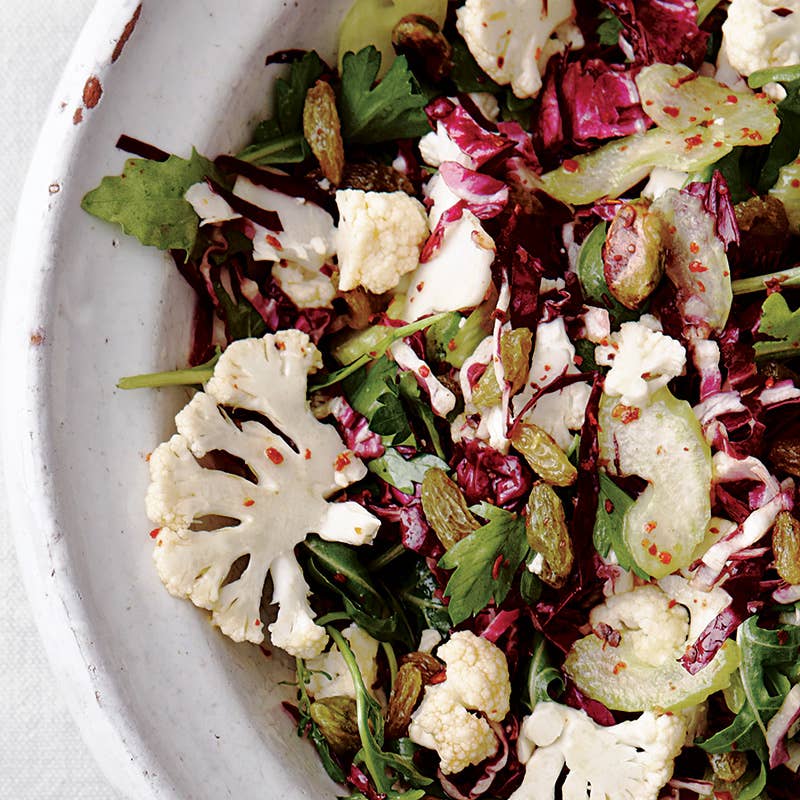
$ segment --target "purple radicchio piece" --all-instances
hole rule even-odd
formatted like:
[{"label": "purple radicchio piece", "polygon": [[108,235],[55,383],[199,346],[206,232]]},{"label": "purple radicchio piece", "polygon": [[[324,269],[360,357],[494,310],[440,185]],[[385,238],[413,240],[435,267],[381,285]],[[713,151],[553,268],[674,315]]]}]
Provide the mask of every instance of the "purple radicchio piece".
[{"label": "purple radicchio piece", "polygon": [[469,169],[455,162],[447,161],[440,165],[439,172],[447,186],[459,199],[465,203],[465,207],[480,219],[488,219],[496,216],[502,212],[508,201],[509,191],[506,184],[488,175]]},{"label": "purple radicchio piece", "polygon": [[732,242],[739,244],[740,239],[739,230],[729,189],[724,177],[719,170],[715,170],[709,182],[693,182],[681,190],[702,200],[703,207],[715,219],[715,232],[719,239],[724,243],[726,250]]},{"label": "purple radicchio piece", "polygon": [[330,410],[336,421],[339,432],[349,449],[358,457],[364,459],[373,459],[382,456],[385,451],[381,438],[378,434],[370,430],[366,417],[355,411],[343,397],[336,397],[330,403]]},{"label": "purple radicchio piece", "polygon": [[504,508],[516,507],[526,500],[532,484],[530,470],[515,455],[505,455],[477,440],[469,440],[463,443],[463,456],[456,465],[457,482],[464,493],[468,503],[472,504],[487,500],[491,503]]}]

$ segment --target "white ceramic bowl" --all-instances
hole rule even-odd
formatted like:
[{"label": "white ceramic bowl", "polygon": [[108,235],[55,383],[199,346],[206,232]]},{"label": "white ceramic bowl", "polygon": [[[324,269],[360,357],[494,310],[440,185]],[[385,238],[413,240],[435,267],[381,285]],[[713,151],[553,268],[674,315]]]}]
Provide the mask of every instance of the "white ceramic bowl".
[{"label": "white ceramic bowl", "polygon": [[79,199],[106,174],[119,173],[126,156],[114,147],[123,132],[184,156],[192,145],[210,155],[236,149],[270,106],[270,87],[279,68],[263,66],[266,54],[289,47],[317,48],[323,58],[332,58],[335,32],[348,0],[194,0],[144,1],[139,19],[120,54],[120,39],[134,18],[139,0],[100,1],[85,28],[57,92],[26,183],[4,297],[0,373],[11,390],[0,392],[5,488],[26,584],[47,650],[83,734],[109,779],[129,798],[197,800],[334,797],[334,791],[308,743],[299,741],[279,702],[290,692],[276,683],[290,675],[286,660],[265,657],[257,647],[230,643],[208,624],[206,613],[167,595],[154,571],[143,501],[147,480],[146,454],[171,433],[174,413],[186,398],[180,390],[123,392],[114,388],[119,375],[174,367],[186,361],[193,297],[165,256],[82,212]]}]

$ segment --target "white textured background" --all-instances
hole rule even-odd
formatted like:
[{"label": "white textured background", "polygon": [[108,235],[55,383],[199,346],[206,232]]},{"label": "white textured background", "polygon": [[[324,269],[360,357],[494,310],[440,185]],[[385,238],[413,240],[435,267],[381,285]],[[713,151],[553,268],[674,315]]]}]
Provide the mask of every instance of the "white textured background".
[{"label": "white textured background", "polygon": [[[0,504],[0,799],[5,800],[118,800],[118,796],[101,775],[67,711],[42,650],[21,582],[5,509]],[[0,189],[0,240],[4,254],[0,256],[0,285],[18,199],[40,127],[51,104],[53,89],[93,4],[92,0],[0,0]],[[0,376],[0,385],[5,391],[11,383],[8,376]]]}]

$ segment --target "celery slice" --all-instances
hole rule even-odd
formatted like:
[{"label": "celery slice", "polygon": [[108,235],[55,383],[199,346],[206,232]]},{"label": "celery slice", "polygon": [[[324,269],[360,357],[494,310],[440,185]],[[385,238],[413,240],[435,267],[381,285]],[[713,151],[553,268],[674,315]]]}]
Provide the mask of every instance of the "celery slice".
[{"label": "celery slice", "polygon": [[637,565],[657,579],[690,565],[696,547],[703,541],[711,515],[710,498],[712,467],[710,451],[690,404],[674,397],[666,387],[653,394],[649,404],[638,408],[622,407],[618,398],[603,395],[600,405],[598,437],[601,463],[609,472],[624,475],[638,475],[650,483],[628,510],[623,521],[623,536]]}]

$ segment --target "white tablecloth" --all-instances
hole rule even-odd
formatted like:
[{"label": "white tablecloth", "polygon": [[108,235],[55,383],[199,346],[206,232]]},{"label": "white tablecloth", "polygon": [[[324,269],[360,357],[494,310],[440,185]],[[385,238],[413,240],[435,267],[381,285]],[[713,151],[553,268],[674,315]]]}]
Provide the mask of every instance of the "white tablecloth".
[{"label": "white tablecloth", "polygon": [[[6,510],[0,497],[0,797],[4,800],[117,800],[118,794],[108,785],[90,755],[66,709],[44,655],[19,576],[15,552],[8,530]],[[20,190],[39,130],[50,103],[53,90],[76,39],[93,5],[93,0],[1,0],[0,15],[0,145],[0,240],[7,252]],[[12,390],[12,382],[5,375],[0,381],[4,391]],[[0,255],[0,286],[6,257]]]}]

